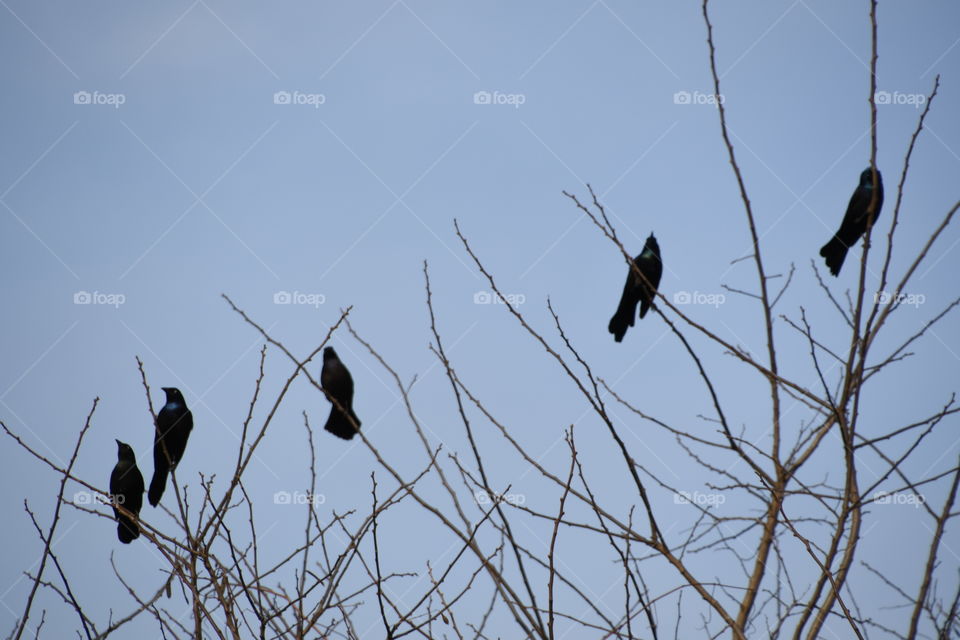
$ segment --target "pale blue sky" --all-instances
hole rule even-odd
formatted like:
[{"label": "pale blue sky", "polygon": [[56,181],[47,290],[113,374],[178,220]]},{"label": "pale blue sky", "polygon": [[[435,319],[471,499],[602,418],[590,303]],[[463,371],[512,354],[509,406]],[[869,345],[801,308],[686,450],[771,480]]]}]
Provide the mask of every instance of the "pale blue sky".
[{"label": "pale blue sky", "polygon": [[[94,396],[102,399],[76,470],[105,488],[119,437],[132,445],[148,478],[152,431],[133,357],[143,358],[159,407],[162,385],[181,388],[197,423],[180,472],[228,474],[254,382],[260,339],[219,297],[224,292],[298,355],[315,348],[340,309],[353,304],[351,323],[406,379],[422,377],[411,396],[434,445],[467,454],[448,383],[433,360],[421,269],[429,260],[440,329],[459,373],[533,453],[562,474],[566,468],[562,431],[573,422],[606,498],[621,515],[636,501],[603,427],[535,342],[497,305],[474,305],[474,294],[488,289],[453,234],[454,217],[506,292],[522,295],[522,309],[538,329],[553,336],[545,301],[549,295],[571,338],[600,375],[637,405],[681,428],[709,433],[712,407],[683,348],[652,315],[615,344],[605,329],[626,275],[622,258],[562,194],[593,184],[631,252],[654,230],[665,262],[661,292],[726,293],[725,304],[688,309],[727,340],[759,356],[766,352],[756,303],[720,288],[756,289],[752,262],[730,263],[747,253],[749,235],[713,106],[696,103],[712,90],[700,3],[546,2],[425,3],[416,0],[361,3],[180,1],[160,4],[0,1],[1,110],[0,245],[4,299],[0,417],[52,460],[66,460]],[[758,221],[769,273],[798,272],[777,311],[797,318],[801,304],[826,344],[844,349],[844,324],[817,287],[809,262],[835,229],[869,155],[868,2],[780,1],[711,5],[729,127]],[[880,3],[878,88],[892,97],[879,111],[879,164],[888,195],[879,227],[886,233],[906,146],[920,114],[913,102],[942,74],[941,90],[912,160],[892,267],[899,274],[956,198],[960,166],[960,11],[954,2]],[[877,378],[867,393],[863,429],[878,433],[926,416],[947,401],[960,373],[960,332],[950,316],[912,348],[918,355]],[[5,439],[0,446],[0,500],[8,549],[0,561],[0,628],[12,627],[29,585],[21,576],[41,549],[21,505],[25,497],[47,524],[57,479]],[[145,590],[157,587],[160,564],[145,547],[119,545],[108,522],[67,509],[58,549],[98,618],[130,606],[108,569],[111,551]],[[277,524],[276,548],[289,544],[284,525],[302,526],[302,514],[270,504],[273,492],[303,488],[307,471],[301,411],[319,427],[329,406],[303,381],[290,394],[246,481],[263,505],[262,528]],[[362,347],[343,331],[333,341],[356,382],[355,407],[367,435],[408,474],[420,468],[425,457],[387,375]],[[949,229],[909,287],[925,304],[900,311],[878,347],[883,353],[956,297],[960,233]],[[367,508],[373,458],[363,446],[318,434],[317,452],[326,509]],[[766,384],[696,335],[734,425],[762,444],[769,420]],[[666,481],[694,493],[709,481],[664,434],[616,408],[633,454]],[[923,548],[904,548],[902,540],[926,539],[930,525],[911,507],[891,507],[864,534],[864,558],[897,544],[891,574],[912,586]],[[495,481],[546,508],[558,499],[474,414]],[[451,540],[413,507],[422,529],[392,518],[394,571],[423,570],[423,561]],[[570,533],[569,567],[603,600],[611,579],[609,547],[578,555]],[[956,419],[915,456],[913,474],[949,469],[957,457]],[[783,371],[801,384],[818,387],[804,343],[779,321]],[[899,619],[879,606],[899,603],[889,590],[858,572],[861,604],[880,621]],[[283,355],[271,353],[266,396],[277,392],[290,369]],[[657,490],[664,521],[683,531],[692,517]],[[832,284],[838,292],[855,285],[859,247]],[[273,304],[277,292],[303,293],[324,304]],[[837,466],[829,447],[809,478],[821,479]],[[960,544],[943,553],[944,576],[956,576]],[[52,637],[75,627],[68,617],[46,623]],[[787,418],[789,431],[809,417],[800,405]],[[105,304],[74,304],[80,291],[97,295]],[[488,92],[507,104],[476,104],[475,93]],[[546,534],[530,529],[528,541],[536,549]]]}]

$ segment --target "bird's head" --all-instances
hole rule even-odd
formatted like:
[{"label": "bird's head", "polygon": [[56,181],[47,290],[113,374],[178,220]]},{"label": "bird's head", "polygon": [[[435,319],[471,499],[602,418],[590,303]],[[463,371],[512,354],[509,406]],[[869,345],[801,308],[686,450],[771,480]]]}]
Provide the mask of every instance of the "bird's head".
[{"label": "bird's head", "polygon": [[659,251],[660,251],[658,243],[653,233],[651,233],[646,240],[644,247],[644,250],[659,255]]},{"label": "bird's head", "polygon": [[323,359],[325,362],[332,359],[337,359],[338,357],[335,351],[332,347],[325,347],[323,354]]},{"label": "bird's head", "polygon": [[[873,184],[872,172],[871,167],[868,166],[861,174],[860,179],[860,185],[864,187],[871,187]],[[880,179],[880,172],[878,168],[877,173],[878,183]]]},{"label": "bird's head", "polygon": [[169,403],[183,403],[184,399],[179,389],[172,387],[166,387],[162,388],[166,395],[166,401]]},{"label": "bird's head", "polygon": [[116,438],[116,442],[118,446],[118,459],[135,459],[135,455],[133,450],[131,446],[117,439]]}]

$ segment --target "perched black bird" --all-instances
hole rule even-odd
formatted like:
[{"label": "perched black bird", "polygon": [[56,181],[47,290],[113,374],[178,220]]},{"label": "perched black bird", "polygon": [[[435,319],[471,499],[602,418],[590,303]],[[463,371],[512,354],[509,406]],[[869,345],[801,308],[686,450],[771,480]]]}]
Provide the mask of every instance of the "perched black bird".
[{"label": "perched black bird", "polygon": [[193,426],[193,418],[180,391],[176,388],[162,388],[166,395],[166,403],[157,416],[153,453],[154,463],[154,473],[149,487],[148,498],[151,505],[156,506],[159,502],[164,491],[169,471],[176,466],[183,456],[187,441]]},{"label": "perched black bird", "polygon": [[629,326],[635,326],[636,307],[639,301],[641,306],[639,316],[643,319],[653,302],[662,274],[662,265],[659,246],[652,232],[645,242],[644,250],[634,259],[634,263],[650,284],[643,281],[631,266],[617,310],[609,322],[608,331],[613,334],[616,342],[621,342]]},{"label": "perched black bird", "polygon": [[335,400],[344,410],[338,409],[337,405],[333,404],[324,429],[338,437],[348,440],[352,439],[360,426],[360,422],[353,411],[352,404],[354,389],[354,384],[350,373],[340,360],[332,347],[325,347],[323,355],[323,365],[321,373],[321,386],[331,401]]},{"label": "perched black bird", "polygon": [[[838,276],[847,253],[848,249],[854,245],[867,229],[868,215],[874,189],[871,167],[867,167],[861,174],[860,181],[849,202],[848,207],[840,228],[828,243],[821,248],[820,253],[833,276]],[[879,216],[883,202],[883,186],[880,171],[876,171],[876,202],[873,215],[873,223]]]},{"label": "perched black bird", "polygon": [[[137,466],[135,454],[132,448],[126,443],[116,440],[118,447],[118,460],[110,476],[110,492],[116,505],[120,506],[133,513],[139,515],[143,503],[144,483],[143,477]],[[135,520],[123,514],[114,506],[115,516],[118,522],[117,533],[119,539],[123,544],[128,544],[140,536],[139,527]]]}]

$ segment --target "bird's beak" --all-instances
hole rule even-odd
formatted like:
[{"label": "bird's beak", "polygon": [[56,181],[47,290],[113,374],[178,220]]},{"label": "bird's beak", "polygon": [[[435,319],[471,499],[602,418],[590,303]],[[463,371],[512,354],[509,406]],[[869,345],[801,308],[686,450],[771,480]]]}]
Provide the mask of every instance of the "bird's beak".
[{"label": "bird's beak", "polygon": [[118,445],[119,446],[123,443],[117,439],[115,439],[115,441]]}]

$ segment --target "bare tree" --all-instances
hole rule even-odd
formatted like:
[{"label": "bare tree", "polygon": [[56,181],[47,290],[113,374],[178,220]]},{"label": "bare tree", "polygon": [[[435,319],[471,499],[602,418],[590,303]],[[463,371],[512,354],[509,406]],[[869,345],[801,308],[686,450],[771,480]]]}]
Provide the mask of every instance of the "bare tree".
[{"label": "bare tree", "polygon": [[[141,594],[113,567],[131,599],[126,612],[117,618],[91,595],[75,591],[52,546],[64,505],[100,518],[112,518],[108,493],[73,471],[98,404],[95,399],[66,466],[52,462],[3,424],[5,432],[61,480],[52,519],[45,530],[25,503],[44,549],[40,564],[30,575],[33,585],[11,638],[41,637],[47,611],[36,621],[35,596],[41,588],[54,592],[77,619],[80,637],[105,638],[139,618],[152,619],[162,637],[272,638],[363,637],[369,635],[472,638],[515,637],[553,639],[572,632],[578,637],[684,637],[694,627],[705,637],[817,639],[840,622],[855,637],[959,638],[960,578],[942,561],[945,533],[957,511],[960,459],[917,475],[910,462],[930,436],[960,412],[953,395],[907,424],[864,427],[865,392],[874,378],[910,356],[908,350],[960,303],[957,297],[903,335],[891,335],[889,319],[904,307],[904,292],[957,211],[960,201],[947,211],[900,273],[891,261],[912,154],[940,85],[937,77],[906,150],[884,243],[871,219],[863,239],[857,288],[844,298],[824,281],[815,262],[810,270],[849,333],[842,350],[832,349],[812,326],[805,308],[777,315],[777,305],[788,299],[794,268],[774,286],[751,201],[728,130],[725,103],[717,99],[720,132],[741,198],[756,279],[754,289],[729,289],[755,303],[763,329],[765,352],[756,356],[729,342],[659,293],[654,311],[676,340],[702,384],[688,394],[703,394],[713,409],[708,433],[673,422],[612,388],[581,353],[549,299],[550,328],[539,328],[513,304],[457,222],[454,232],[503,309],[563,375],[588,412],[604,426],[619,459],[603,463],[620,471],[629,484],[615,499],[594,490],[597,460],[582,454],[575,425],[565,431],[566,456],[559,466],[544,463],[469,382],[468,368],[451,359],[435,308],[428,264],[422,270],[433,354],[445,375],[467,446],[464,452],[443,451],[429,439],[415,409],[410,384],[350,325],[348,308],[306,357],[294,353],[224,295],[226,302],[264,341],[231,477],[225,481],[201,474],[192,488],[172,474],[174,530],[162,530],[139,518],[143,536],[168,565],[152,593]],[[273,562],[263,562],[256,507],[244,483],[245,473],[297,378],[324,393],[308,368],[336,331],[347,331],[393,381],[424,457],[413,474],[361,430],[358,436],[378,464],[370,474],[370,506],[345,513],[327,512],[313,500],[304,501],[302,542]],[[887,553],[868,555],[861,546],[873,504],[917,498],[917,513],[929,523],[930,539],[910,543],[925,548],[927,560],[908,577],[893,578]],[[613,410],[665,435],[694,467],[711,478],[710,489],[743,507],[720,510],[654,474],[631,444]],[[380,552],[385,525],[396,536],[426,529],[455,541],[456,552],[438,564],[424,560],[415,596],[398,597],[392,585],[414,575]],[[768,391],[762,438],[728,418],[744,397],[725,397],[710,366],[717,356],[728,358]],[[569,568],[571,552],[617,568],[622,597],[617,611],[597,603],[596,590]],[[643,279],[594,190],[565,196]],[[880,624],[858,596],[857,580],[884,583],[906,614],[894,629]],[[540,500],[517,499],[495,463],[506,454],[523,461],[547,489]],[[871,2],[872,52],[870,70],[871,166],[877,166],[876,103],[877,20],[875,0]],[[285,362],[290,372],[274,398],[262,396],[267,353]],[[807,347],[806,378],[782,362],[780,344],[799,337]],[[384,524],[385,514],[403,504],[423,515],[407,532]],[[702,5],[715,96],[722,95],[707,0]],[[311,453],[307,496],[316,493],[315,432],[305,411],[302,434]],[[663,526],[666,497],[689,515],[684,526]],[[80,504],[65,497],[70,482],[100,497],[102,504]],[[184,621],[165,604],[172,596],[191,604],[190,621]],[[786,428],[786,401],[803,413],[800,429]],[[156,421],[146,370],[137,359],[150,417]],[[735,569],[719,576],[710,566],[716,556],[731,560]],[[837,473],[824,479],[812,461],[827,458]],[[870,253],[883,254],[880,274],[869,271]],[[531,530],[545,532],[543,547],[531,543]],[[483,445],[493,433],[500,449]]]}]

